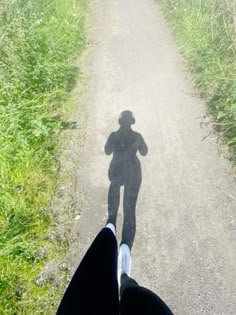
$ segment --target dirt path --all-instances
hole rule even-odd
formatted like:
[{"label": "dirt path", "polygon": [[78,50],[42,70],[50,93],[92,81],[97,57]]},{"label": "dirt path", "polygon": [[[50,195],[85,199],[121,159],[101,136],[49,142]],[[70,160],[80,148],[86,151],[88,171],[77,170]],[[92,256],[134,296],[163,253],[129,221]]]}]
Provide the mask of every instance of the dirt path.
[{"label": "dirt path", "polygon": [[[96,234],[106,221],[107,213],[107,192],[109,184],[107,173],[110,157],[105,156],[103,148],[109,134],[118,128],[117,120],[120,112],[129,108],[134,112],[136,119],[134,129],[142,134],[149,148],[149,155],[140,159],[142,164],[143,180],[137,206],[137,232],[133,249],[132,276],[141,284],[155,291],[167,302],[176,314],[184,315],[195,314],[235,314],[236,306],[236,279],[235,212],[236,203],[235,180],[230,174],[230,167],[226,160],[219,156],[216,144],[211,137],[202,139],[209,134],[209,129],[200,127],[206,110],[205,105],[196,95],[169,31],[156,3],[151,0],[97,0],[95,38],[89,101],[90,111],[89,118],[88,139],[81,164],[83,168],[78,171],[78,201],[84,194],[85,200],[80,219],[75,228],[80,233],[80,244],[72,244],[70,255],[70,263],[74,268]],[[119,212],[119,228],[121,228],[122,211]]]}]

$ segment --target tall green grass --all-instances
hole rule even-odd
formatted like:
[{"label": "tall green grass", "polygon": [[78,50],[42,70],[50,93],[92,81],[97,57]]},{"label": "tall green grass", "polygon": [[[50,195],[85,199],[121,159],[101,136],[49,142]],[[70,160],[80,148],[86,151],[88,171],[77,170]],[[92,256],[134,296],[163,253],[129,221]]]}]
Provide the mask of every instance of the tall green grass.
[{"label": "tall green grass", "polygon": [[185,56],[192,71],[195,82],[201,93],[207,100],[210,112],[215,118],[217,130],[223,133],[225,141],[229,146],[234,162],[236,161],[236,2],[233,0],[159,0],[176,36],[180,48],[184,56]]},{"label": "tall green grass", "polygon": [[[84,23],[87,4],[87,0],[3,0],[0,4],[0,314],[4,315],[21,314],[50,314],[51,300],[56,299],[57,289],[49,284],[40,287],[36,283],[35,279],[45,262],[53,257],[60,255],[60,246],[47,240],[45,236],[49,227],[53,222],[45,210],[54,191],[57,166],[54,158],[57,145],[57,140],[60,130],[63,105],[68,98],[70,87],[75,79],[76,73],[72,66],[74,58],[81,52],[85,45],[85,34]],[[46,258],[38,256],[38,247],[48,247],[48,254]]]}]

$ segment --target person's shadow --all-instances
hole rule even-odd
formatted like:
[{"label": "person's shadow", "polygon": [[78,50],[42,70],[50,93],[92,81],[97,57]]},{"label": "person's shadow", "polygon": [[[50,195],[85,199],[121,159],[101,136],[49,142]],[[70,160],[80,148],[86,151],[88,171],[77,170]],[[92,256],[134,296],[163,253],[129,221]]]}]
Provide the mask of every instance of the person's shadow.
[{"label": "person's shadow", "polygon": [[122,239],[121,244],[125,243],[132,249],[136,228],[136,219],[135,212],[137,199],[142,179],[141,165],[136,153],[139,152],[143,157],[148,153],[148,148],[141,134],[138,133],[132,130],[131,125],[136,123],[133,113],[127,110],[121,113],[119,119],[120,128],[116,131],[111,133],[105,145],[105,152],[108,156],[113,153],[113,157],[109,168],[108,175],[110,182],[110,186],[108,194],[108,223],[113,223],[116,227],[116,222],[117,214],[120,202],[120,187],[124,185],[124,190],[123,209],[124,217],[122,233]]}]

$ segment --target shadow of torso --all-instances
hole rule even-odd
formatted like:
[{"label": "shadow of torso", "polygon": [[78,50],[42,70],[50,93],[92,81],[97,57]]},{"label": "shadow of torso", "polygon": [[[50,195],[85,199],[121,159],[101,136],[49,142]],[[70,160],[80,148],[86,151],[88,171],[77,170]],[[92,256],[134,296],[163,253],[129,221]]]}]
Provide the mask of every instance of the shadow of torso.
[{"label": "shadow of torso", "polygon": [[113,151],[113,156],[112,160],[110,164],[108,175],[110,180],[112,184],[135,186],[140,186],[142,178],[141,165],[139,160],[137,156],[137,152],[144,143],[142,137],[139,133],[135,132],[131,129],[127,130],[123,130],[122,128],[115,132],[112,132],[108,139],[105,149],[106,152]]}]

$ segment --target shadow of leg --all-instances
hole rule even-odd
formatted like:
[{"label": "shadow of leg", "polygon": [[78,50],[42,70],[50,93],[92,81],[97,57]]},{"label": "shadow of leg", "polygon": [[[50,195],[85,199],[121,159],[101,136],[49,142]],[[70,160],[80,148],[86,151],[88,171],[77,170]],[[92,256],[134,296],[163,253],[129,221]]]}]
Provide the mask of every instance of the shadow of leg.
[{"label": "shadow of leg", "polygon": [[107,223],[111,223],[115,226],[116,226],[116,222],[117,214],[119,206],[120,200],[120,185],[112,183],[110,184],[108,195],[108,219]]},{"label": "shadow of leg", "polygon": [[123,205],[124,217],[122,235],[122,242],[120,243],[126,243],[130,248],[131,250],[134,241],[136,229],[136,204],[139,190],[139,186],[125,186],[124,191],[124,198]]}]

